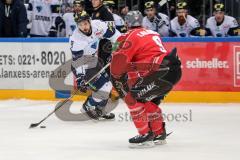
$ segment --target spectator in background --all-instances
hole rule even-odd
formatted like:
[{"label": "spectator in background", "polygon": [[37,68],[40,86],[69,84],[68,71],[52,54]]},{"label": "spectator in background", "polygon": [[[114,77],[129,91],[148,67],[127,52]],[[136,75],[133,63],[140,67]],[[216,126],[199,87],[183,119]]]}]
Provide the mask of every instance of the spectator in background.
[{"label": "spectator in background", "polygon": [[126,7],[121,8],[120,12],[120,16],[125,20],[125,16],[127,15],[129,11],[129,7],[128,6],[124,6]]},{"label": "spectator in background", "polygon": [[[108,23],[109,28],[112,28],[113,31],[115,27],[114,24],[114,19],[112,13],[107,9],[105,5],[103,5],[103,0],[91,0],[93,8],[94,8],[92,15],[92,19],[95,20],[95,19],[104,21],[104,22]],[[107,39],[101,39],[99,43],[99,47],[98,56],[100,59],[104,61],[104,65],[106,65],[108,62],[109,58],[112,53],[112,46],[111,42]]]},{"label": "spectator in background", "polygon": [[27,35],[27,27],[26,27],[28,22],[27,20],[27,16],[26,9],[23,3],[19,0],[0,0],[0,37],[26,37]]},{"label": "spectator in background", "polygon": [[[61,6],[60,2],[57,0],[48,1],[50,0],[30,0],[28,7],[28,18],[31,24],[29,27],[30,27],[30,36],[33,37],[45,37],[52,36],[54,29],[55,25],[54,23],[57,16],[61,15],[61,10],[60,6]],[[50,30],[51,28],[52,26],[52,31]]]},{"label": "spectator in background", "polygon": [[208,28],[210,29],[213,36],[216,37],[225,37],[229,35],[230,36],[240,36],[240,28],[236,19],[230,16],[225,15],[225,8],[223,3],[216,3],[214,6],[214,16],[209,18],[207,21],[206,28]]},{"label": "spectator in background", "polygon": [[127,32],[127,28],[124,20],[118,15],[114,13],[113,12],[113,11],[116,6],[115,7],[115,2],[113,1],[104,1],[104,3],[103,3],[108,9],[110,13],[112,13],[113,16],[116,29],[120,32],[123,33]]},{"label": "spectator in background", "polygon": [[[62,17],[60,16],[56,17],[55,22],[55,26],[57,27],[52,28],[52,30],[55,29],[54,33],[55,32],[56,34],[58,29],[60,33],[58,36],[59,37],[70,37],[73,33],[73,32],[77,27],[77,25],[74,19],[74,15],[75,13],[79,13],[83,11],[84,11],[85,6],[84,5],[84,0],[74,0],[73,2],[73,6],[70,12],[70,9],[69,12],[65,13]],[[57,36],[57,34],[54,35]]]},{"label": "spectator in background", "polygon": [[[198,21],[198,20],[190,15],[188,15],[187,2],[183,1],[177,3],[177,17],[176,17],[172,20],[171,21],[171,36],[184,37],[189,37],[190,35],[194,35],[194,33],[198,33],[195,31],[200,29],[200,25]],[[198,36],[197,34],[195,35]]]},{"label": "spectator in background", "polygon": [[93,8],[94,8],[92,15],[92,19],[95,20],[95,19],[100,20],[107,22],[114,21],[113,16],[106,7],[106,6],[103,5],[103,0],[91,0]]},{"label": "spectator in background", "polygon": [[156,6],[154,2],[152,1],[150,1],[145,3],[145,11],[146,15],[143,19],[142,26],[143,27],[147,29],[149,29],[159,33],[162,36],[160,37],[165,37],[169,36],[169,19],[167,15],[161,13],[157,13]]}]

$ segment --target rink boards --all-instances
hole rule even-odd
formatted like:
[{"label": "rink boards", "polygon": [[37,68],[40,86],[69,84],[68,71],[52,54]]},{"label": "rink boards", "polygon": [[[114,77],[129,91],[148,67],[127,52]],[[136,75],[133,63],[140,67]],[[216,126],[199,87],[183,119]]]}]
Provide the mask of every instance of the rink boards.
[{"label": "rink boards", "polygon": [[[69,49],[68,39],[64,38],[36,38],[32,39],[0,39],[0,99],[19,98],[23,98],[39,100],[55,100],[58,98],[67,98],[70,94],[69,89],[73,84],[73,75],[70,73],[71,53]],[[180,59],[181,57],[183,74],[181,81],[166,98],[165,102],[227,102],[240,102],[240,38],[163,38],[164,43],[166,48],[170,50],[174,47],[177,47]],[[84,99],[86,96],[77,96],[73,99]]]}]

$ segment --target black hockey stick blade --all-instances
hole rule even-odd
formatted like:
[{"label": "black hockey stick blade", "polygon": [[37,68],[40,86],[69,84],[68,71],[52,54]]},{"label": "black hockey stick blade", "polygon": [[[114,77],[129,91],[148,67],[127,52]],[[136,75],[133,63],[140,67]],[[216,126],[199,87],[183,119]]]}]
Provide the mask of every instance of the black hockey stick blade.
[{"label": "black hockey stick blade", "polygon": [[173,132],[169,132],[171,133],[167,133],[166,137],[167,135],[167,137],[171,135]]},{"label": "black hockey stick blade", "polygon": [[30,129],[38,127],[40,124],[41,123],[32,123],[29,128]]}]

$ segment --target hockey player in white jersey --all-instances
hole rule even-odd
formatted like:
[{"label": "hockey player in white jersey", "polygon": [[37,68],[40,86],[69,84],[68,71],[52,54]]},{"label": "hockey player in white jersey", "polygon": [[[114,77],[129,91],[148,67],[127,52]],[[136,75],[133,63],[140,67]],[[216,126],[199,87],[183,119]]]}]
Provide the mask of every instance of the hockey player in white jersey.
[{"label": "hockey player in white jersey", "polygon": [[197,19],[196,19],[190,15],[188,15],[187,4],[186,2],[182,1],[178,3],[177,4],[177,17],[176,17],[172,20],[171,21],[171,36],[184,37],[188,37],[192,35],[194,36],[198,36],[199,35],[195,35],[195,30],[199,30],[200,26],[200,25]]},{"label": "hockey player in white jersey", "polygon": [[111,12],[113,16],[116,29],[120,32],[123,33],[127,32],[127,29],[125,21],[118,15],[114,13],[113,14],[113,10],[115,7],[115,2],[110,0],[111,1],[104,1],[103,4],[108,8],[109,12]]},{"label": "hockey player in white jersey", "polygon": [[28,19],[30,24],[32,24],[28,27],[32,27],[30,29],[30,36],[33,37],[47,37],[49,34],[50,29],[57,16],[58,16],[61,9],[61,2],[57,0],[31,0],[29,1],[28,10]]},{"label": "hockey player in white jersey", "polygon": [[109,75],[105,72],[102,73],[93,80],[87,85],[84,83],[91,79],[103,66],[101,66],[101,61],[99,60],[98,53],[99,43],[100,39],[107,38],[113,43],[115,43],[120,34],[117,30],[107,23],[99,20],[91,20],[88,14],[84,10],[83,12],[74,14],[75,20],[77,24],[77,28],[74,32],[70,39],[72,55],[73,60],[72,65],[72,70],[77,80],[77,85],[79,90],[83,92],[87,92],[87,89],[91,89],[92,93],[87,99],[83,105],[83,109],[87,114],[91,118],[96,119],[103,118],[108,119],[112,119],[116,116],[113,114],[107,114],[103,111],[108,101],[110,93],[112,89],[112,85],[109,79]]},{"label": "hockey player in white jersey", "polygon": [[223,3],[218,3],[214,5],[214,16],[209,18],[207,21],[206,28],[209,28],[211,32],[214,37],[218,37],[235,36],[240,36],[240,29],[238,23],[234,17],[229,16],[225,15],[225,8]]},{"label": "hockey player in white jersey", "polygon": [[148,1],[150,2],[146,2],[144,6],[145,6],[145,11],[146,15],[143,19],[142,26],[147,29],[152,30],[159,33],[162,36],[160,37],[165,37],[169,36],[169,19],[167,15],[161,13],[157,13],[157,10],[154,2],[152,1]]}]

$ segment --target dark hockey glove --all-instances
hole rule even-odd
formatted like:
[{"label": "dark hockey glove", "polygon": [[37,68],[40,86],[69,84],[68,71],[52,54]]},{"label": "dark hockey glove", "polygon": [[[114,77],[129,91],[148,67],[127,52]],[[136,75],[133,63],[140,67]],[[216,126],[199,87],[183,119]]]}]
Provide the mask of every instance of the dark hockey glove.
[{"label": "dark hockey glove", "polygon": [[57,32],[56,27],[53,26],[50,28],[49,35],[47,36],[52,37],[57,37]]},{"label": "dark hockey glove", "polygon": [[112,76],[111,79],[111,81],[114,87],[118,93],[120,98],[124,98],[127,94],[129,92],[129,88],[127,82],[128,77],[126,73],[125,75],[124,75],[121,77],[117,79]]},{"label": "dark hockey glove", "polygon": [[78,90],[79,90],[84,93],[86,93],[88,89],[88,85],[85,84],[84,74],[79,74],[75,77],[77,78],[76,81]]},{"label": "dark hockey glove", "polygon": [[240,36],[240,26],[234,28],[230,28],[230,30],[229,28],[228,35],[233,36]]},{"label": "dark hockey glove", "polygon": [[62,29],[66,28],[65,27],[65,23],[63,19],[59,16],[57,18],[56,16],[55,23],[56,29],[60,31],[61,33]]}]

